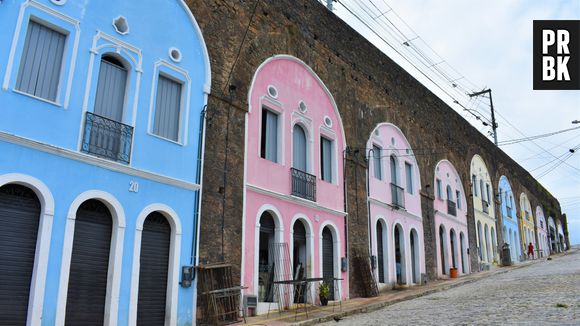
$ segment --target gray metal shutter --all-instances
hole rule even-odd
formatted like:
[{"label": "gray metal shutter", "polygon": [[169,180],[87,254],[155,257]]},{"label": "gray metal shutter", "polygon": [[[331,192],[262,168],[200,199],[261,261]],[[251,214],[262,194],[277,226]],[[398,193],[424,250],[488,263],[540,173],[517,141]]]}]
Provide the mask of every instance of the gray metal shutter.
[{"label": "gray metal shutter", "polygon": [[334,300],[334,283],[333,278],[335,277],[334,272],[334,258],[333,241],[333,237],[331,232],[328,227],[325,227],[323,231],[322,256],[322,263],[323,277],[326,283],[328,283],[330,287],[330,295],[329,300]]},{"label": "gray metal shutter", "polygon": [[439,232],[440,247],[441,261],[441,266],[442,274],[444,275],[448,274],[447,273],[445,266],[445,250],[444,248],[445,234],[443,229],[440,225]]},{"label": "gray metal shutter", "polygon": [[171,228],[166,218],[158,212],[154,212],[147,217],[144,223],[142,235],[140,263],[138,300],[137,313],[137,325],[141,326],[148,325],[164,325],[166,314],[166,297],[168,282],[168,270],[171,235]]},{"label": "gray metal shutter", "polygon": [[0,188],[0,276],[0,322],[1,326],[25,325],[27,318],[29,295],[34,262],[41,205],[33,191],[23,186],[11,184]]},{"label": "gray metal shutter", "polygon": [[121,62],[112,57],[104,56],[101,61],[99,76],[96,93],[95,102],[94,113],[98,115],[115,121],[122,122],[124,104],[127,78],[127,70],[123,66]]},{"label": "gray metal shutter", "polygon": [[413,192],[413,183],[412,166],[409,164],[405,162],[406,181],[407,191],[408,193],[412,194]]},{"label": "gray metal shutter", "polygon": [[377,222],[376,230],[377,242],[377,265],[378,269],[379,281],[381,283],[385,283],[384,270],[384,262],[383,241],[383,229],[381,221]]},{"label": "gray metal shutter", "polygon": [[182,84],[160,75],[158,80],[153,132],[162,137],[176,141],[178,141],[179,137],[181,106],[181,100]]},{"label": "gray metal shutter", "polygon": [[307,151],[306,136],[304,131],[302,127],[296,124],[293,129],[293,167],[298,170],[306,172],[307,164]]},{"label": "gray metal shutter", "polygon": [[78,325],[83,326],[102,326],[104,322],[105,305],[112,227],[112,217],[106,206],[98,200],[88,200],[81,205],[78,210],[75,225],[73,245],[68,288],[65,325],[70,326]]},{"label": "gray metal shutter", "polygon": [[66,35],[49,28],[33,21],[30,21],[28,27],[20,64],[16,85],[17,90],[51,101],[56,101],[64,50]]},{"label": "gray metal shutter", "polygon": [[320,141],[321,151],[321,179],[332,183],[332,142],[324,137],[321,137],[321,143]]}]

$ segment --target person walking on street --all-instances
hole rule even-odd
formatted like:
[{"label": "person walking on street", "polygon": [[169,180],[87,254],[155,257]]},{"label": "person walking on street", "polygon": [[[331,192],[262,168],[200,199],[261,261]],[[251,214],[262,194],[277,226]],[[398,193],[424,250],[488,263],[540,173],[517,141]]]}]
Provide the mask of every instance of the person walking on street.
[{"label": "person walking on street", "polygon": [[528,246],[528,258],[533,258],[534,256],[534,247],[532,243],[530,242]]}]

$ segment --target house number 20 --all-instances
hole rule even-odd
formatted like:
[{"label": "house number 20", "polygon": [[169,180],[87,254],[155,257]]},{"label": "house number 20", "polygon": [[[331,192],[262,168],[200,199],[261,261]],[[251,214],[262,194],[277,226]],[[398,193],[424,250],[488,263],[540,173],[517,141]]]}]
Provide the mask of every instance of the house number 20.
[{"label": "house number 20", "polygon": [[137,193],[139,190],[139,183],[135,181],[130,181],[129,184],[129,192],[132,192]]}]

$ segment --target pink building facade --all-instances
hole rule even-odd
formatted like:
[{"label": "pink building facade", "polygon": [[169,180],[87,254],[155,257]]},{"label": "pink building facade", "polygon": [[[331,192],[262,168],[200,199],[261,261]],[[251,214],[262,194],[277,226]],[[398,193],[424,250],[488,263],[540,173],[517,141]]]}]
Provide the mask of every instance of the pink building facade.
[{"label": "pink building facade", "polygon": [[367,143],[367,154],[369,163],[368,178],[368,199],[370,224],[370,243],[373,269],[380,288],[387,288],[396,285],[406,285],[421,284],[421,274],[425,273],[423,229],[420,199],[420,191],[421,187],[419,170],[411,146],[399,128],[389,123],[381,123],[373,130]]},{"label": "pink building facade", "polygon": [[469,242],[468,238],[467,219],[467,207],[465,193],[459,174],[453,165],[447,160],[442,160],[436,165],[435,172],[434,188],[435,194],[434,206],[435,214],[436,246],[437,258],[437,275],[441,278],[449,278],[451,268],[456,268],[459,276],[470,272],[469,260],[467,250]]},{"label": "pink building facade", "polygon": [[[269,58],[256,71],[249,94],[249,109],[246,120],[245,189],[243,228],[242,285],[246,287],[245,294],[258,296],[258,314],[279,303],[286,305],[293,302],[281,302],[275,295],[288,296],[288,286],[285,290],[273,285],[273,281],[308,278],[323,278],[331,287],[331,300],[348,298],[348,285],[347,274],[341,263],[346,256],[343,157],[345,142],[342,122],[333,98],[318,76],[303,62],[291,56],[281,55]],[[308,300],[316,301],[317,283],[312,285]],[[290,294],[290,301],[301,300]]]},{"label": "pink building facade", "polygon": [[543,210],[540,206],[536,206],[536,228],[538,241],[537,243],[539,247],[535,248],[537,253],[536,257],[546,257],[550,255],[550,251],[548,237],[547,225]]}]

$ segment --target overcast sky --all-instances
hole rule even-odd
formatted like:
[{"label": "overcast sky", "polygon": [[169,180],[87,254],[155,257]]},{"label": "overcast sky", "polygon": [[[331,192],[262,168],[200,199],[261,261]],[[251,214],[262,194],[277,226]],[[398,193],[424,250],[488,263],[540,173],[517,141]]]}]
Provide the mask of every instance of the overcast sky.
[{"label": "overcast sky", "polygon": [[[580,120],[580,91],[533,91],[532,86],[532,50],[533,20],[551,20],[580,19],[580,0],[520,1],[495,0],[487,1],[444,0],[340,0],[362,18],[364,8],[369,11],[378,8],[384,13],[389,6],[421,37],[413,42],[424,41],[431,47],[452,67],[481,89],[487,87],[492,89],[494,105],[498,114],[498,141],[523,138],[516,128],[528,137],[578,126],[571,124],[571,120]],[[580,149],[562,163],[554,157],[566,158],[569,149],[580,145],[580,129],[538,140],[500,147],[535,177],[552,170],[538,179],[560,202],[563,212],[567,214],[571,243],[580,245]],[[378,36],[370,32],[340,4],[336,2],[334,12],[380,48],[464,116],[485,135],[489,131],[481,123],[470,116],[424,78],[380,40]],[[399,25],[398,19],[391,11],[384,15]],[[413,36],[406,26],[399,26],[405,34]],[[486,114],[483,107],[481,116]]]}]

